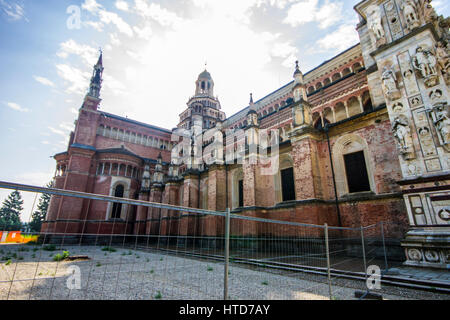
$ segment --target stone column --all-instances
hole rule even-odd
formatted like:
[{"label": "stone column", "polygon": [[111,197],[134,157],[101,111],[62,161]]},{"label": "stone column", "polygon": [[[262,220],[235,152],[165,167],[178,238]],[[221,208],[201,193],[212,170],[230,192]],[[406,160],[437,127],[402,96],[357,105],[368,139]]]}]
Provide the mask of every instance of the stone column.
[{"label": "stone column", "polygon": [[[146,231],[146,235],[159,235],[160,233],[161,208],[148,208]],[[161,203],[162,199],[162,185],[155,184],[151,187],[149,200],[150,202]]]},{"label": "stone column", "polygon": [[[136,219],[134,227],[134,234],[137,235],[142,235],[146,233],[146,227],[148,210],[152,208],[142,206],[138,206],[137,208],[136,215]],[[138,199],[142,201],[149,201],[149,190],[143,190],[139,193],[139,197]]]},{"label": "stone column", "polygon": [[[183,205],[184,207],[197,208],[199,207],[199,176],[197,170],[195,170],[185,172],[184,181],[184,188]],[[181,215],[179,233],[180,236],[192,236],[196,234],[197,230],[197,222],[200,215],[187,212],[183,212]],[[185,244],[189,245],[192,243],[192,239],[186,239]],[[180,243],[182,243],[184,239],[180,239]]]}]

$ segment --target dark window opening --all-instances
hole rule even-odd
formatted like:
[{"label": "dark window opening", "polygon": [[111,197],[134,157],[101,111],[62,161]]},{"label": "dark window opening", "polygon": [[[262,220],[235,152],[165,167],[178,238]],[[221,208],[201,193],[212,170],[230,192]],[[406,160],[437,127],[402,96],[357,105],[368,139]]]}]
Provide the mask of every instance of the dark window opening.
[{"label": "dark window opening", "polygon": [[[122,204],[123,203],[115,203],[114,202],[112,211],[111,216],[112,219],[119,219],[121,218]],[[124,194],[124,186],[122,185],[118,185],[115,190],[114,196],[118,198],[123,198]]]},{"label": "dark window opening", "polygon": [[282,192],[283,202],[287,201],[291,201],[295,200],[295,192],[294,179],[293,168],[289,168],[281,171]]},{"label": "dark window opening", "polygon": [[363,107],[364,111],[365,112],[372,111],[373,109],[373,107],[371,99],[369,97],[368,101],[365,102]]},{"label": "dark window opening", "polygon": [[238,182],[239,194],[239,207],[244,207],[244,195],[243,180],[239,180]]},{"label": "dark window opening", "polygon": [[363,192],[367,191],[371,191],[369,179],[363,150],[355,153],[344,155],[345,166],[347,178],[349,193]]}]

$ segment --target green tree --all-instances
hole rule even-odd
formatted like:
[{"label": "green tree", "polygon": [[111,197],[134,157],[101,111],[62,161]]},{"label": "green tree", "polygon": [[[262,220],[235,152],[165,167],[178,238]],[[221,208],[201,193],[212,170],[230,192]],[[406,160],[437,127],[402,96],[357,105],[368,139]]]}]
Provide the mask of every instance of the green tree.
[{"label": "green tree", "polygon": [[24,202],[22,199],[21,194],[17,191],[13,191],[3,203],[2,207],[0,209],[0,229],[7,231],[17,231],[21,229],[21,224],[20,215],[23,208],[22,206]]},{"label": "green tree", "polygon": [[[29,224],[32,233],[33,232],[40,232],[43,221],[45,221],[51,197],[51,195],[47,194],[42,194],[39,200],[38,206],[36,211],[32,213],[31,220]],[[53,186],[52,182],[51,182],[45,187],[50,188],[54,187]]]}]

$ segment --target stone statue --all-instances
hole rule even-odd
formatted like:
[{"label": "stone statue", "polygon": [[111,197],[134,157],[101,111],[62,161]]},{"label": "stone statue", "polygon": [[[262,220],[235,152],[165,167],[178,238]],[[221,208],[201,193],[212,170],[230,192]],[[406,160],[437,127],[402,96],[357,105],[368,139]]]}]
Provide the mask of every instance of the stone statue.
[{"label": "stone statue", "polygon": [[403,155],[408,154],[412,152],[412,148],[413,146],[408,121],[406,118],[396,117],[393,124],[392,130],[397,141],[400,147],[400,153]]},{"label": "stone statue", "polygon": [[388,99],[394,100],[400,98],[400,92],[397,86],[397,80],[394,69],[392,67],[386,66],[385,66],[382,73],[382,80],[383,88],[385,95],[390,98]]},{"label": "stone statue", "polygon": [[438,16],[435,10],[432,6],[431,4],[432,0],[419,0],[423,3],[421,5],[421,9],[425,22],[428,23],[434,23],[438,18]]},{"label": "stone statue", "polygon": [[443,144],[446,145],[450,143],[450,120],[448,116],[448,105],[445,103],[440,103],[436,105],[433,109],[435,117],[434,118],[434,124],[436,129],[439,133],[442,139]]},{"label": "stone statue", "polygon": [[373,5],[368,8],[367,15],[368,27],[369,29],[373,34],[374,35],[378,45],[384,44],[385,42],[385,32],[382,23],[380,7]]},{"label": "stone statue", "polygon": [[410,30],[420,26],[420,21],[418,15],[416,4],[411,0],[404,0],[401,6],[405,20],[406,20],[407,28]]},{"label": "stone statue", "polygon": [[150,188],[150,179],[151,181],[150,174],[150,170],[149,165],[145,165],[144,170],[142,177],[142,180],[141,189],[146,190]]},{"label": "stone statue", "polygon": [[420,46],[416,48],[416,53],[413,59],[414,68],[420,71],[421,76],[425,79],[425,83],[427,87],[431,87],[438,84],[438,80],[436,68],[436,59],[433,53],[425,46]]},{"label": "stone statue", "polygon": [[437,63],[447,83],[450,81],[450,57],[448,48],[448,44],[445,44],[441,41],[436,44],[436,55]]}]

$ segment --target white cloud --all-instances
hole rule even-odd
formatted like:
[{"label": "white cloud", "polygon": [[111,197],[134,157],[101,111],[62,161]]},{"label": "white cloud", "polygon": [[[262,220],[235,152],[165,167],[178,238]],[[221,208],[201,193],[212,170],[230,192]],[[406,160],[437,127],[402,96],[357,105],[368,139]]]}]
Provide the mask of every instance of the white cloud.
[{"label": "white cloud", "polygon": [[318,40],[317,43],[320,48],[327,50],[333,50],[342,51],[359,42],[359,38],[358,34],[356,30],[355,24],[348,24],[340,26],[336,31],[329,34],[323,38]]},{"label": "white cloud", "polygon": [[13,102],[5,102],[4,104],[10,108],[16,111],[23,112],[29,112],[30,110],[31,109],[25,108],[24,108],[18,104]]},{"label": "white cloud", "polygon": [[343,6],[343,2],[331,2],[328,0],[321,6],[319,6],[319,0],[305,0],[294,4],[289,8],[287,17],[285,18],[283,22],[292,26],[295,27],[314,21],[319,23],[319,27],[322,29],[329,27],[343,20],[342,12]]},{"label": "white cloud", "polygon": [[167,27],[168,26],[177,26],[181,23],[183,19],[181,18],[175,13],[163,8],[158,4],[150,3],[146,0],[135,0],[135,9],[138,14],[142,16],[150,18],[157,22],[163,26]]},{"label": "white cloud", "polygon": [[44,77],[37,76],[33,76],[34,79],[38,82],[46,86],[53,87],[55,87],[55,84],[50,80]]},{"label": "white cloud", "polygon": [[60,49],[56,55],[60,57],[66,59],[70,54],[76,55],[81,57],[86,66],[92,67],[96,62],[98,58],[99,54],[98,50],[88,45],[79,44],[72,39],[70,39],[60,44]]},{"label": "white cloud", "polygon": [[120,10],[127,12],[129,11],[129,6],[127,2],[122,0],[117,0],[115,3],[115,7]]},{"label": "white cloud", "polygon": [[79,69],[66,64],[58,64],[56,66],[57,72],[60,77],[65,80],[68,85],[66,89],[66,93],[75,93],[82,94],[86,93],[89,83],[90,73],[84,72]]},{"label": "white cloud", "polygon": [[29,20],[26,18],[25,13],[24,6],[20,5],[16,2],[8,0],[0,0],[0,8],[7,16],[7,17],[13,21],[18,21],[23,19],[28,22]]},{"label": "white cloud", "polygon": [[118,14],[104,10],[100,10],[99,13],[100,21],[106,24],[112,24],[116,26],[119,31],[120,32],[125,34],[129,36],[133,36],[133,31],[129,24],[124,21]]},{"label": "white cloud", "polygon": [[54,128],[50,126],[48,128],[52,133],[60,135],[64,137],[68,136],[67,135],[67,133],[59,129]]},{"label": "white cloud", "polygon": [[82,4],[82,8],[88,11],[93,13],[99,11],[102,7],[101,5],[96,2],[96,0],[84,0],[86,1]]}]

